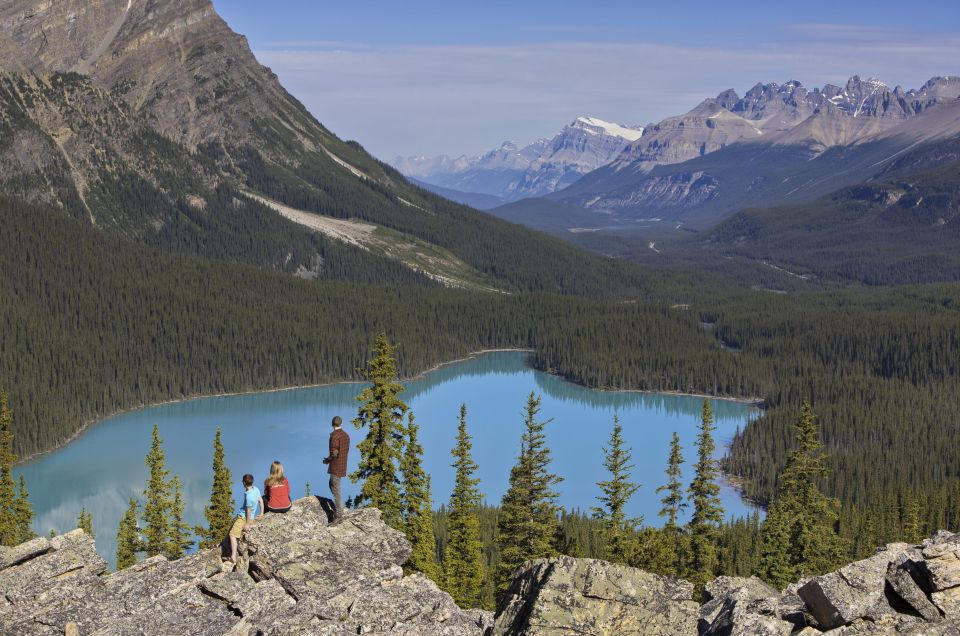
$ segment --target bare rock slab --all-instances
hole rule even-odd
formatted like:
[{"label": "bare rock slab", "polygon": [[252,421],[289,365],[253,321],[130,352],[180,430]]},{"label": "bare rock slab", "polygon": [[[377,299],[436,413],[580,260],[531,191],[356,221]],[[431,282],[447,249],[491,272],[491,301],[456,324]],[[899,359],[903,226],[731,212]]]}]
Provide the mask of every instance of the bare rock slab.
[{"label": "bare rock slab", "polygon": [[522,565],[515,574],[515,579],[500,604],[492,632],[493,636],[565,636],[570,634],[613,635],[641,634],[649,636],[680,636],[697,634],[698,604],[691,599],[694,586],[686,581],[647,573],[628,567],[591,559],[578,559],[562,556],[556,558],[535,560]]},{"label": "bare rock slab", "polygon": [[912,546],[905,544],[890,544],[870,558],[849,564],[835,572],[812,578],[796,591],[822,628],[829,629],[841,627],[861,618],[868,617],[875,619],[892,611],[885,597],[885,579],[889,563]]}]

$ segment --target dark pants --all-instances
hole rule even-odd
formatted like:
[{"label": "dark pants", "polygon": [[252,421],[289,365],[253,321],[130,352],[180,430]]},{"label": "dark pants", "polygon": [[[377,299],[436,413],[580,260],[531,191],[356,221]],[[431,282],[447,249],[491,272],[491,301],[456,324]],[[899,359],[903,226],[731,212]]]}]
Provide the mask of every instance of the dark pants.
[{"label": "dark pants", "polygon": [[336,508],[336,513],[335,518],[340,519],[343,514],[343,505],[340,486],[341,477],[336,475],[331,474],[330,477],[329,484],[330,490],[335,502]]}]

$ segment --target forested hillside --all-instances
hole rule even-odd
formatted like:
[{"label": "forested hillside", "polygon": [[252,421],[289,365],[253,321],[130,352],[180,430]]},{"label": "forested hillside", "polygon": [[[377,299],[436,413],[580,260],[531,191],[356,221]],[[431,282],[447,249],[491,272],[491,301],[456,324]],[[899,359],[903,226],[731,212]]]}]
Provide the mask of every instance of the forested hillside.
[{"label": "forested hillside", "polygon": [[657,292],[664,300],[645,302],[607,302],[544,294],[493,294],[406,285],[386,286],[300,280],[247,266],[172,255],[103,233],[53,212],[6,204],[0,239],[19,248],[0,252],[3,333],[0,384],[10,392],[17,415],[17,448],[22,454],[49,448],[70,436],[84,422],[123,408],[184,396],[356,378],[357,364],[369,355],[370,334],[384,328],[400,344],[399,363],[405,376],[476,349],[513,346],[534,348],[535,365],[593,387],[700,392],[765,399],[769,410],[736,439],[726,467],[744,478],[747,493],[764,501],[770,495],[790,442],[788,426],[800,401],[810,397],[821,421],[833,471],[827,490],[849,505],[870,506],[892,493],[946,487],[960,471],[956,415],[950,407],[960,389],[960,294],[954,286],[907,288],[901,290],[780,295],[726,288],[667,285]]},{"label": "forested hillside", "polygon": [[16,441],[19,454],[48,449],[69,437],[83,422],[128,407],[201,393],[238,391],[357,378],[356,367],[367,355],[371,333],[384,328],[401,345],[399,360],[404,374],[414,374],[435,364],[479,349],[495,347],[537,347],[541,341],[573,340],[580,331],[594,331],[601,324],[613,324],[648,342],[662,342],[665,348],[684,341],[686,350],[712,352],[710,336],[699,331],[694,315],[647,303],[590,300],[546,294],[476,293],[402,283],[399,272],[376,267],[377,261],[360,262],[371,268],[343,274],[352,280],[365,282],[306,281],[244,265],[173,254],[94,229],[84,222],[38,207],[4,203],[0,205],[0,240],[17,248],[0,250],[0,321],[5,326],[0,337],[0,385],[11,394],[16,414]]},{"label": "forested hillside", "polygon": [[[769,261],[794,272],[819,280],[877,285],[956,281],[960,277],[960,163],[954,162],[931,170],[910,173],[849,187],[809,204],[742,211],[710,232],[702,241],[709,249],[722,253]],[[960,141],[941,146],[941,153],[954,152]]]}]

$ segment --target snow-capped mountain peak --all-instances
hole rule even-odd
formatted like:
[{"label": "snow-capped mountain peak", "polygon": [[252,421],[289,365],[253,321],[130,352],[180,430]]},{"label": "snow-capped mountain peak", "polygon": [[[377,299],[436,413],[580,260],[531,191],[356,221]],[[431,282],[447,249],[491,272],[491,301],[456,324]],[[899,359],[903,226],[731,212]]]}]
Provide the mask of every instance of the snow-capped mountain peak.
[{"label": "snow-capped mountain peak", "polygon": [[593,134],[603,134],[623,138],[630,142],[635,141],[641,137],[643,133],[643,127],[630,128],[596,118],[587,116],[579,116],[572,125]]},{"label": "snow-capped mountain peak", "polygon": [[642,127],[630,127],[587,116],[580,116],[550,139],[542,139],[521,148],[508,140],[492,151],[474,157],[462,157],[454,160],[447,157],[394,159],[393,165],[406,175],[438,187],[468,193],[492,195],[506,201],[548,194],[569,185],[587,173],[611,162],[630,144],[640,139],[644,132]]}]

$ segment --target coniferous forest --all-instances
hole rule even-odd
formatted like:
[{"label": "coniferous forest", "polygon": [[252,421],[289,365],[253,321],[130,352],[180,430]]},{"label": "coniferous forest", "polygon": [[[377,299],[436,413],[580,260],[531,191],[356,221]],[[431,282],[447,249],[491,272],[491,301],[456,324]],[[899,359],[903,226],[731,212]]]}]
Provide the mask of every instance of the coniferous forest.
[{"label": "coniferous forest", "polygon": [[[446,289],[361,254],[363,267],[344,278],[305,280],[238,262],[169,252],[92,228],[55,211],[4,202],[3,244],[17,247],[0,251],[2,278],[0,382],[9,393],[12,410],[12,451],[22,456],[62,444],[85,423],[125,408],[186,396],[363,378],[357,367],[371,355],[371,333],[384,330],[395,343],[399,378],[482,348],[530,347],[535,366],[591,387],[670,391],[753,398],[765,403],[764,415],[738,434],[721,468],[740,481],[747,495],[768,506],[783,487],[778,478],[796,449],[794,424],[802,401],[810,400],[823,446],[822,470],[812,479],[824,496],[837,502],[834,528],[846,556],[868,553],[874,546],[910,534],[960,526],[960,471],[954,400],[960,386],[960,291],[953,285],[819,291],[783,295],[738,288],[706,275],[664,275],[657,280],[642,277],[608,297],[519,292],[505,294]],[[765,545],[758,518],[720,525],[708,517],[708,528],[697,530],[698,544],[708,548],[697,573],[675,555],[690,552],[691,533],[619,524],[619,532],[632,538],[619,558],[654,571],[679,572],[702,582],[712,573],[763,573]],[[558,550],[612,558],[602,550],[611,523],[585,515],[562,513],[550,547],[537,548],[537,554]],[[480,508],[479,534],[485,560],[482,597],[468,602],[489,605],[504,571],[494,537],[510,525],[499,508]],[[442,508],[436,525],[438,571],[442,571],[448,519]],[[134,501],[129,515],[134,523],[141,512]]]}]

